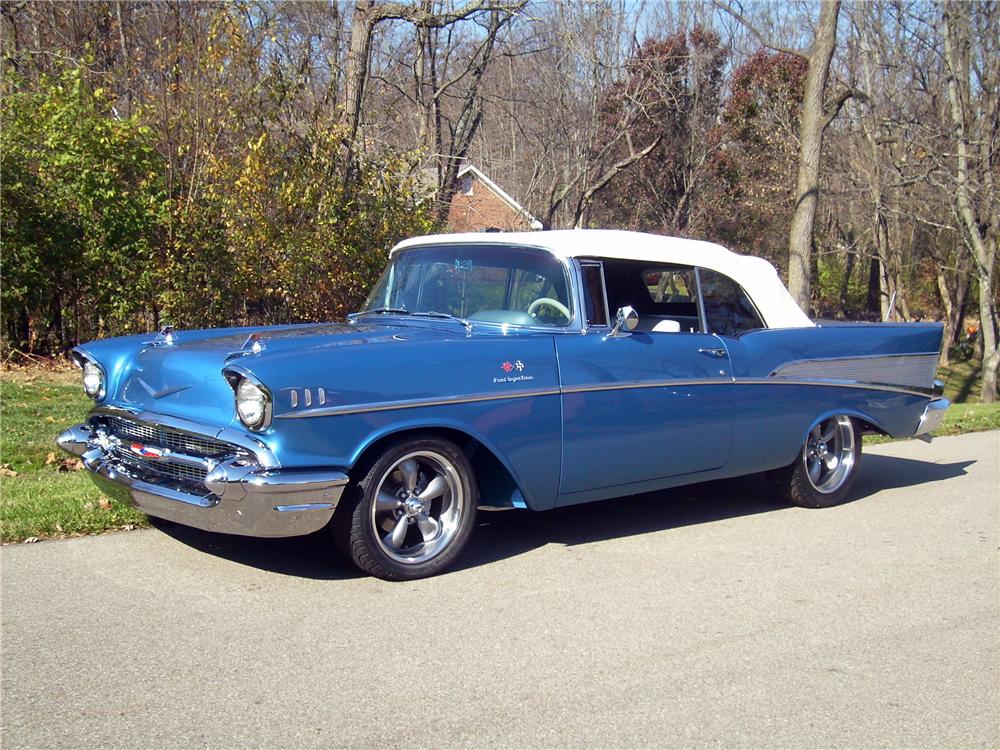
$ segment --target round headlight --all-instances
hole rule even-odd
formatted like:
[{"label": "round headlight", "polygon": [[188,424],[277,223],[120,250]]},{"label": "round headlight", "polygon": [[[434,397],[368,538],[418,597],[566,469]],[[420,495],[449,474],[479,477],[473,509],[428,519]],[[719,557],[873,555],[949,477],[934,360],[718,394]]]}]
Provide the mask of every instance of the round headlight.
[{"label": "round headlight", "polygon": [[268,394],[261,388],[244,377],[239,383],[236,390],[236,405],[238,414],[244,425],[251,429],[258,429],[263,426],[267,417]]},{"label": "round headlight", "polygon": [[103,390],[103,373],[99,367],[92,362],[87,361],[82,365],[83,381],[83,386],[86,394],[92,398],[98,398]]}]

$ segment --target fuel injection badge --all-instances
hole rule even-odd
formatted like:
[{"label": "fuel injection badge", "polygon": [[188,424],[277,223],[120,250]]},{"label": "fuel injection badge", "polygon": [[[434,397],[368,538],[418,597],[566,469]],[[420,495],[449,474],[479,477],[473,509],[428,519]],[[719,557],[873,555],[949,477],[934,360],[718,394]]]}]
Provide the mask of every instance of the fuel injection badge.
[{"label": "fuel injection badge", "polygon": [[[524,373],[528,366],[522,361],[518,359],[512,362],[506,359],[499,367],[504,371],[505,375],[492,378],[495,384],[522,382],[525,381],[531,381],[535,379],[533,375]],[[516,371],[517,374],[512,374]]]}]

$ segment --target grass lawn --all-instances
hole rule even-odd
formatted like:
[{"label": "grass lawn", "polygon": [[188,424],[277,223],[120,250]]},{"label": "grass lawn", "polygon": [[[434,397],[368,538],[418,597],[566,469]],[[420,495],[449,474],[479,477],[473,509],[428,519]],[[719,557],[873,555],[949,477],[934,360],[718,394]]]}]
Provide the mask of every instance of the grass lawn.
[{"label": "grass lawn", "polygon": [[982,380],[981,364],[973,360],[960,361],[953,357],[949,367],[938,369],[937,378],[945,384],[945,396],[954,403],[978,403],[981,390]]},{"label": "grass lawn", "polygon": [[0,431],[0,541],[9,542],[35,538],[69,536],[149,525],[146,517],[133,509],[104,497],[82,470],[74,470],[75,462],[54,445],[54,439],[64,428],[82,422],[92,402],[82,393],[79,373],[76,369],[57,372],[40,369],[0,371],[0,402],[3,406]]},{"label": "grass lawn", "polygon": [[[64,428],[82,422],[92,402],[82,393],[79,373],[76,369],[57,371],[34,368],[0,371],[0,402],[2,409],[0,428],[0,541],[13,542],[50,537],[68,536],[147,526],[149,522],[144,515],[127,506],[104,498],[83,471],[73,469],[76,462],[55,447],[53,440]],[[938,374],[946,384],[946,396],[954,401],[936,435],[940,436],[1000,428],[1000,404],[977,404],[979,370],[964,361]],[[866,442],[886,442],[886,438],[866,437]],[[953,403],[964,398],[967,403]]]}]

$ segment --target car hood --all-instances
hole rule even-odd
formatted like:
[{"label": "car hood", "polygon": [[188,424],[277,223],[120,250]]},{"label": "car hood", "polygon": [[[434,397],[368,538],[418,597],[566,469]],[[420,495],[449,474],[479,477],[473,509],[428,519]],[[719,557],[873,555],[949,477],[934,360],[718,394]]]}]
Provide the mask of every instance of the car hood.
[{"label": "car hood", "polygon": [[[351,347],[367,347],[426,339],[465,338],[468,332],[456,325],[389,325],[353,323],[349,324],[326,324],[173,332],[169,345],[160,337],[144,335],[95,342],[78,348],[82,353],[98,361],[107,373],[108,403],[151,412],[169,414],[202,422],[223,425],[235,423],[232,389],[222,373],[227,366],[241,366],[250,370],[276,358],[285,361]],[[254,351],[255,341],[260,351]]]}]

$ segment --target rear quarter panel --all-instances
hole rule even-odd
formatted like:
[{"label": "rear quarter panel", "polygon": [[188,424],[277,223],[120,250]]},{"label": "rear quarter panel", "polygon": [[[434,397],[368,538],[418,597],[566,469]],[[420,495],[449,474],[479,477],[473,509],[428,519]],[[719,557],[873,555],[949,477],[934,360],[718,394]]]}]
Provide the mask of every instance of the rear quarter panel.
[{"label": "rear quarter panel", "polygon": [[911,436],[930,397],[942,334],[941,324],[851,324],[822,327],[753,331],[725,341],[730,354],[734,374],[736,403],[733,458],[726,474],[736,475],[785,466],[793,461],[809,429],[817,421],[833,414],[850,414],[897,438]]}]

